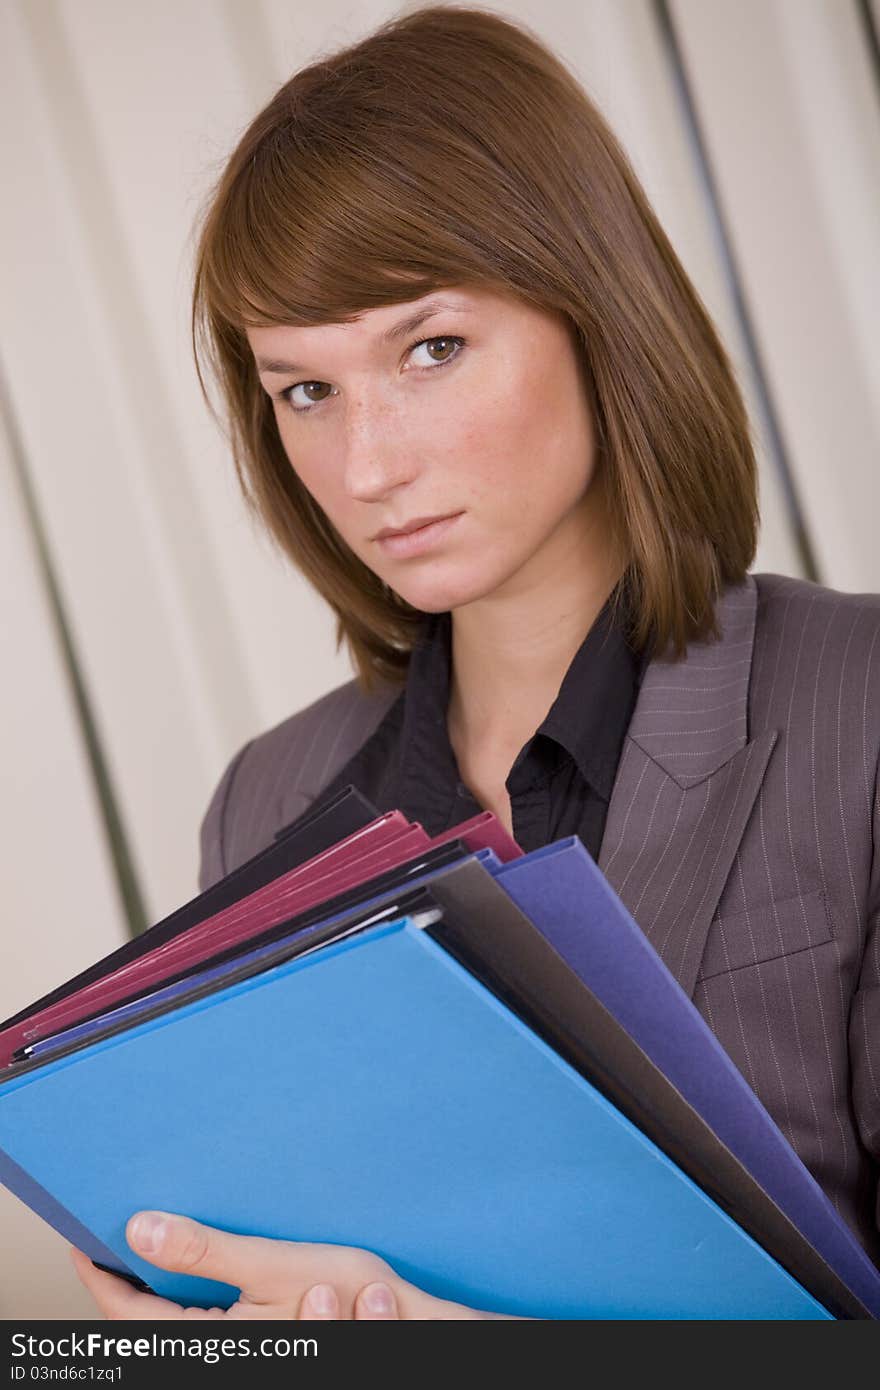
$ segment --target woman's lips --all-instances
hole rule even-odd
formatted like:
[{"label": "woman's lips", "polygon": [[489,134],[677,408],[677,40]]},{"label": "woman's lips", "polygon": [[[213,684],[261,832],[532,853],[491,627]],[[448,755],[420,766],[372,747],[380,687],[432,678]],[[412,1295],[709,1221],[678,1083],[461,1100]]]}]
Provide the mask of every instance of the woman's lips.
[{"label": "woman's lips", "polygon": [[379,538],[376,543],[383,549],[384,553],[395,558],[403,558],[422,553],[430,548],[443,538],[463,513],[457,514],[436,520],[413,531]]}]

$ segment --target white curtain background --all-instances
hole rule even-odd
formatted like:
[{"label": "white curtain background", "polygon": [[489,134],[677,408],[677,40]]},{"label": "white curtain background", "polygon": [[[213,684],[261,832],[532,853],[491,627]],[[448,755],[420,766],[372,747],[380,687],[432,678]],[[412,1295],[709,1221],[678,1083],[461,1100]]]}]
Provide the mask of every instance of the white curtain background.
[{"label": "white curtain background", "polygon": [[[247,520],[224,440],[205,411],[190,356],[188,325],[193,221],[206,191],[247,123],[292,71],[413,5],[271,0],[1,0],[0,45],[3,216],[0,222],[0,713],[2,719],[0,1017],[16,1011],[195,893],[198,825],[221,768],[243,742],[352,675],[345,656],[335,653],[332,615]],[[760,451],[763,527],[755,568],[799,575],[852,592],[880,590],[880,354],[875,343],[880,315],[880,0],[524,0],[484,7],[525,22],[561,54],[609,118],[732,354],[750,410]],[[92,1317],[95,1307],[72,1275],[65,1242],[0,1189],[0,1318]]]}]

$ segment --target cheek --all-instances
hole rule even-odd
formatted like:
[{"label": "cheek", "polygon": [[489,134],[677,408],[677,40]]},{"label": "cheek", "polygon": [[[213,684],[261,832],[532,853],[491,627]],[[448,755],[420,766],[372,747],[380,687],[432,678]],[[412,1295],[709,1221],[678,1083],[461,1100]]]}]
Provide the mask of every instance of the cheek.
[{"label": "cheek", "polygon": [[518,490],[526,479],[531,451],[529,444],[534,425],[530,411],[524,409],[520,397],[508,388],[481,392],[478,404],[448,411],[443,422],[438,422],[436,439],[442,440],[442,465],[444,473],[454,487],[456,496],[464,506],[486,503],[492,508],[502,507],[511,500],[509,493],[511,488]]},{"label": "cheek", "polygon": [[277,419],[279,436],[290,467],[302,485],[326,513],[334,519],[345,509],[346,497],[341,485],[341,477],[337,475],[328,459],[328,450],[304,438],[305,433],[301,431],[294,447],[292,432],[285,428],[283,416],[279,415]]},{"label": "cheek", "polygon": [[460,484],[462,503],[481,504],[518,533],[554,520],[558,512],[578,502],[588,487],[594,471],[595,444],[590,409],[575,384],[550,383],[542,397],[541,383],[528,382],[519,393],[497,395],[480,415],[464,424],[448,451],[448,464]]}]

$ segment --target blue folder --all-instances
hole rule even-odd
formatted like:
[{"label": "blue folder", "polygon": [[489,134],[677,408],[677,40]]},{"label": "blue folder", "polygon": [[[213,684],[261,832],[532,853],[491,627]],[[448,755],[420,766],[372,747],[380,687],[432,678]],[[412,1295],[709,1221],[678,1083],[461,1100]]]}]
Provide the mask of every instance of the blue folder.
[{"label": "blue folder", "polygon": [[383,1255],[401,1275],[432,1293],[490,1311],[554,1318],[609,1317],[828,1318],[829,1314],[636,1127],[411,918],[405,916],[279,965],[7,1079],[0,1087],[0,1178],[13,1188],[22,1174],[112,1254],[112,1263],[142,1277],[159,1293],[185,1304],[229,1306],[237,1293],[226,1286],[161,1270],[135,1257],[124,1239],[124,1224],[142,1207],[179,1211],[235,1232],[362,1246]]},{"label": "blue folder", "polygon": [[[642,932],[577,837],[568,837],[503,865],[489,849],[470,857],[483,866],[704,1120],[873,1316],[880,1317],[880,1273],[778,1128]],[[118,1011],[118,1018],[135,1018],[163,999],[172,999],[198,983],[218,981],[244,963],[272,955],[277,943],[245,951],[236,959],[208,968]],[[33,1056],[46,1055],[105,1026],[104,1017],[47,1040],[32,1049]],[[393,892],[370,898],[368,884],[365,907],[395,900]],[[434,870],[409,878],[409,887],[435,878]],[[345,912],[325,919],[331,923],[342,920]],[[283,926],[273,934],[283,939]],[[99,1251],[94,1257],[109,1262]]]}]

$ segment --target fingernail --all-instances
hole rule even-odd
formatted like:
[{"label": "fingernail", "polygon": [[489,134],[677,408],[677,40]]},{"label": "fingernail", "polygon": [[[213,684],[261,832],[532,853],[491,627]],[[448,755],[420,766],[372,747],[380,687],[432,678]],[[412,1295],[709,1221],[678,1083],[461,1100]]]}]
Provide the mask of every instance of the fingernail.
[{"label": "fingernail", "polygon": [[137,1215],[131,1223],[130,1232],[133,1244],[143,1251],[153,1253],[159,1250],[164,1240],[167,1228],[167,1219],[163,1214],[156,1212],[145,1212]]},{"label": "fingernail", "polygon": [[393,1297],[390,1289],[385,1283],[376,1283],[366,1286],[363,1292],[363,1300],[368,1310],[375,1313],[390,1313],[393,1309]]},{"label": "fingernail", "polygon": [[311,1311],[320,1314],[327,1314],[335,1312],[337,1308],[337,1299],[334,1287],[324,1284],[320,1284],[310,1289],[307,1295],[306,1300]]}]

